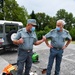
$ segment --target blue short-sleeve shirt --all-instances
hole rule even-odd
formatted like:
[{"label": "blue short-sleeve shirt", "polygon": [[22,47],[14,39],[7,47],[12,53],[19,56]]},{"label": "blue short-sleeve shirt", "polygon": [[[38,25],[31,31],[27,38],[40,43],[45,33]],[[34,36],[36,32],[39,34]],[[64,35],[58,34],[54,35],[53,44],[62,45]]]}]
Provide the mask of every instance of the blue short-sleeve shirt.
[{"label": "blue short-sleeve shirt", "polygon": [[51,43],[53,47],[63,48],[62,47],[64,46],[66,38],[68,40],[72,39],[71,36],[67,30],[65,30],[64,28],[62,32],[59,32],[55,29],[52,30],[44,36],[46,36],[46,38],[50,38],[51,39]]},{"label": "blue short-sleeve shirt", "polygon": [[23,29],[18,30],[17,34],[15,38],[15,40],[17,40],[21,38],[23,38],[24,42],[24,43],[19,45],[19,48],[26,50],[32,50],[33,49],[33,45],[37,40],[36,33],[34,32],[29,32],[31,33],[27,32],[26,28],[21,28]]}]

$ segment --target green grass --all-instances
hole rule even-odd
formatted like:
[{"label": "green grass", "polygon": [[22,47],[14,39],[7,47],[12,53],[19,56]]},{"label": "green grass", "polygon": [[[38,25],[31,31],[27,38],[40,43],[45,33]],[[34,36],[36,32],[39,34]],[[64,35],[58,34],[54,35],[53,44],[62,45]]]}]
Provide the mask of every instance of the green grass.
[{"label": "green grass", "polygon": [[75,41],[70,42],[73,44],[75,44]]}]

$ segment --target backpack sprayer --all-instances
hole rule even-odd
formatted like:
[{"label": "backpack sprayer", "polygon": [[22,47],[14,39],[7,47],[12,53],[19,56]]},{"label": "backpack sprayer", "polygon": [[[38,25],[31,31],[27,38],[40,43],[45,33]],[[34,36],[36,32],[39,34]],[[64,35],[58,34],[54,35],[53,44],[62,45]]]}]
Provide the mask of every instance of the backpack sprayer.
[{"label": "backpack sprayer", "polygon": [[32,60],[33,64],[34,62],[38,62],[39,58],[39,56],[35,51],[32,56]]},{"label": "backpack sprayer", "polygon": [[[17,70],[16,66],[13,66],[13,64],[10,64],[6,66],[3,70],[3,71],[2,75],[16,75],[17,71]],[[39,56],[35,51],[32,55],[32,61],[33,63],[38,62]]]}]

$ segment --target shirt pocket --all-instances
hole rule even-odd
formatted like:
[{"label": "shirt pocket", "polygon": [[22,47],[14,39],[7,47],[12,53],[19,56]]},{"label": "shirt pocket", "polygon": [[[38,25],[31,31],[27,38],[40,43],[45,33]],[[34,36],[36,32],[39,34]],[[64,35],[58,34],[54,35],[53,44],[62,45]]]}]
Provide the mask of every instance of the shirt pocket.
[{"label": "shirt pocket", "polygon": [[57,35],[53,35],[51,36],[52,42],[56,42],[58,40],[58,36]]},{"label": "shirt pocket", "polygon": [[36,38],[32,36],[31,38],[30,36],[30,43],[34,44],[36,42]]}]

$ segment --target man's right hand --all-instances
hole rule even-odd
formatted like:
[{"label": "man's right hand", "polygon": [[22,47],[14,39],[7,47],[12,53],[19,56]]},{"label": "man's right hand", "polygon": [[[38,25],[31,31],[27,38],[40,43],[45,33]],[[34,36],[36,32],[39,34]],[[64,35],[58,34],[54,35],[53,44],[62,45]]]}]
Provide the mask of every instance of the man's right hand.
[{"label": "man's right hand", "polygon": [[23,44],[24,41],[23,38],[21,38],[18,40],[18,44]]},{"label": "man's right hand", "polygon": [[45,41],[46,41],[46,37],[44,36],[41,38]]}]

